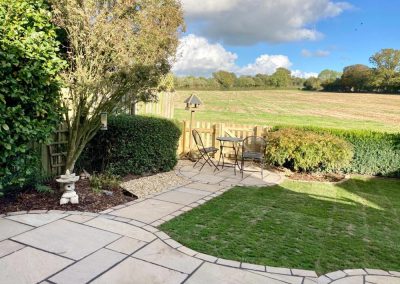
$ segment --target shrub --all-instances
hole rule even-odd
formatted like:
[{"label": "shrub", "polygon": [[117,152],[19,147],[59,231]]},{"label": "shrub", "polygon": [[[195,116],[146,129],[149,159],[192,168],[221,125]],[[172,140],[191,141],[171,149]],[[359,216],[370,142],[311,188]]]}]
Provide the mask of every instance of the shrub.
[{"label": "shrub", "polygon": [[115,189],[118,189],[121,182],[119,177],[108,173],[104,173],[106,174],[96,174],[91,176],[90,179],[90,186],[93,192],[99,193],[103,190],[112,191]]},{"label": "shrub", "polygon": [[44,142],[54,130],[60,119],[59,96],[59,83],[57,74],[65,64],[58,56],[58,43],[56,39],[56,28],[51,22],[51,15],[44,0],[23,0],[19,1],[3,0],[0,4],[0,129],[0,190],[23,186],[34,172],[37,165],[32,147],[33,142]]},{"label": "shrub", "polygon": [[350,163],[353,154],[351,145],[342,139],[329,134],[320,134],[310,131],[303,131],[298,129],[289,128],[271,132],[268,136],[267,159],[272,163],[279,166],[284,166],[292,170],[312,172],[317,171],[336,171],[346,166]]},{"label": "shrub", "polygon": [[[303,131],[310,131],[321,134],[330,134],[345,140],[353,145],[353,150],[354,154],[350,164],[342,168],[343,171],[347,173],[362,174],[392,177],[400,177],[400,134],[375,132],[364,130],[351,130],[329,129],[313,127],[291,127]],[[278,126],[273,130],[284,129],[288,127]]]},{"label": "shrub", "polygon": [[121,115],[112,117],[109,120],[108,126],[109,130],[99,132],[95,137],[87,146],[78,163],[78,167],[83,167],[91,171],[108,172],[115,175],[124,176],[129,174],[140,175],[147,173],[155,173],[168,171],[173,169],[177,162],[177,148],[180,135],[180,131],[174,122],[165,119],[149,117]]}]

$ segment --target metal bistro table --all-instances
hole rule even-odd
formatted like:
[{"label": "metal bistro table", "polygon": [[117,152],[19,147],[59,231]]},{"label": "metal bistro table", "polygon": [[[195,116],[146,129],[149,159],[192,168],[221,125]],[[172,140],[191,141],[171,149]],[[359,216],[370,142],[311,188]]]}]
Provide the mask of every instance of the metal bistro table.
[{"label": "metal bistro table", "polygon": [[[220,156],[219,158],[217,167],[219,167],[222,159],[222,168],[226,167],[224,166],[233,167],[234,171],[234,172],[236,176],[236,165],[240,170],[240,166],[238,160],[238,154],[239,148],[238,144],[242,142],[243,140],[242,138],[232,137],[217,137],[216,140],[220,142]],[[234,163],[225,163],[224,152],[225,147],[226,148],[233,149],[234,151]],[[226,143],[230,143],[230,145],[225,145]]]}]

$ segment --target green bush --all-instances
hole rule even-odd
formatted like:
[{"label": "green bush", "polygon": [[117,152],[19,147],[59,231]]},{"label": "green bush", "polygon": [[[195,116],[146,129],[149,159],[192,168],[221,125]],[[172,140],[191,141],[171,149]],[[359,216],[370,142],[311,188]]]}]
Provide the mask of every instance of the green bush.
[{"label": "green bush", "polygon": [[119,177],[108,173],[103,173],[105,174],[96,174],[91,176],[90,179],[90,186],[93,192],[98,193],[99,193],[103,190],[112,191],[119,188],[121,181]]},{"label": "green bush", "polygon": [[87,146],[83,154],[79,160],[77,166],[91,171],[104,172],[108,172],[115,175],[124,176],[129,174],[140,175],[147,173],[153,173],[164,172],[172,170],[177,162],[177,151],[178,143],[181,132],[174,122],[165,119],[149,117],[121,115],[112,117],[109,119],[107,131],[100,131],[95,137]]},{"label": "green bush", "polygon": [[34,142],[44,142],[54,130],[60,119],[59,94],[60,85],[57,75],[64,65],[64,61],[58,57],[58,43],[56,39],[56,28],[51,22],[51,15],[45,0],[1,0],[0,5],[0,131],[0,192],[5,189],[23,186],[33,174],[37,165],[34,152],[32,146]]},{"label": "green bush", "polygon": [[[342,170],[347,173],[362,174],[392,177],[400,177],[400,134],[375,132],[364,130],[350,130],[328,129],[312,127],[297,127],[295,128],[304,131],[311,131],[317,133],[330,134],[343,139],[352,144],[354,154],[351,163],[347,166],[343,167]],[[275,127],[275,130],[284,129],[287,127]]]},{"label": "green bush", "polygon": [[329,134],[321,134],[310,131],[303,131],[298,129],[288,128],[268,133],[268,144],[266,156],[270,162],[278,166],[284,166],[292,170],[309,172],[322,171],[336,171],[341,169],[349,164],[353,154],[351,145],[342,139]]}]

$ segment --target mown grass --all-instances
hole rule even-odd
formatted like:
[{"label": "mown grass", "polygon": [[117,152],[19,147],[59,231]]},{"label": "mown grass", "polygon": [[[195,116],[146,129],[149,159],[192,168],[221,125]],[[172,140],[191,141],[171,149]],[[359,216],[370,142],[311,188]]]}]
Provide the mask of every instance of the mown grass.
[{"label": "mown grass", "polygon": [[178,91],[175,97],[175,118],[179,120],[189,120],[189,113],[184,110],[185,106],[183,102],[191,93],[197,94],[202,100],[204,104],[196,113],[196,120],[215,122],[260,125],[273,125],[313,126],[344,129],[361,129],[392,132],[400,132],[400,96],[392,95],[364,94],[353,94],[310,92],[294,90],[254,90],[250,91]]},{"label": "mown grass", "polygon": [[347,268],[375,268],[400,271],[400,180],[373,178],[354,178],[339,185],[323,183],[311,183],[287,181],[280,186],[265,188],[237,187],[199,207],[162,225],[161,229],[183,244],[197,251],[223,258],[264,265],[315,270],[320,274]]}]

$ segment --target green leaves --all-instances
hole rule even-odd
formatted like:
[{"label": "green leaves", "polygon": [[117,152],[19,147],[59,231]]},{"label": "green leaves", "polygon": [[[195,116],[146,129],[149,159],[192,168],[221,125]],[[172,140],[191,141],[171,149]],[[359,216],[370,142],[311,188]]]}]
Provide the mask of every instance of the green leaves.
[{"label": "green leaves", "polygon": [[3,0],[0,5],[0,64],[0,188],[17,187],[23,185],[37,168],[37,164],[30,148],[34,143],[46,140],[60,122],[61,110],[59,106],[59,96],[60,82],[57,74],[64,68],[65,63],[59,56],[58,42],[56,38],[56,28],[51,22],[51,15],[45,1],[23,0],[19,1]]},{"label": "green leaves", "polygon": [[298,171],[305,171],[309,172],[322,171],[337,171],[349,165],[353,155],[351,144],[342,139],[329,134],[318,133],[291,128],[281,129],[277,131],[269,133],[268,138],[267,157],[270,162],[276,165],[283,166]]},{"label": "green leaves", "polygon": [[[400,177],[400,134],[393,134],[377,132],[373,132],[364,130],[353,131],[349,130],[327,129],[314,127],[297,127],[297,131],[310,131],[319,134],[329,134],[344,140],[351,144],[354,154],[350,164],[343,166],[341,170],[347,173],[350,173],[394,177]],[[286,128],[284,127],[276,127],[275,130]]]},{"label": "green leaves", "polygon": [[116,175],[123,176],[130,174],[140,175],[146,173],[153,173],[169,171],[173,169],[177,162],[177,148],[180,135],[180,129],[176,126],[174,122],[164,119],[150,117],[132,116],[122,115],[109,118],[109,130],[97,134],[87,146],[78,163],[78,167],[84,167],[85,169],[100,172],[105,171]]}]

